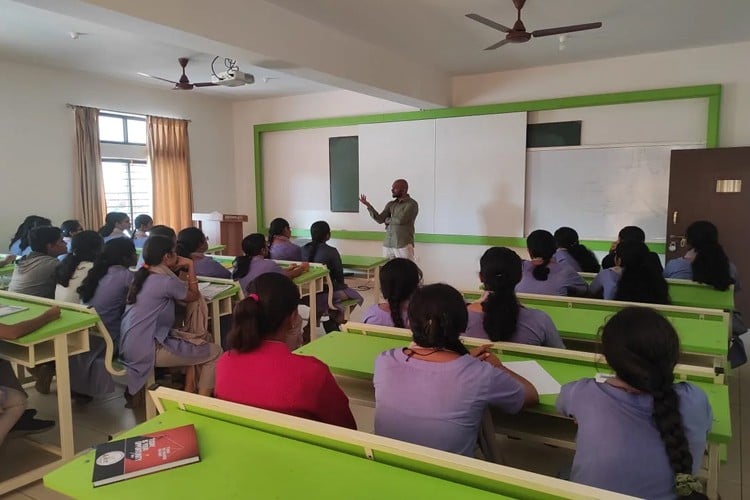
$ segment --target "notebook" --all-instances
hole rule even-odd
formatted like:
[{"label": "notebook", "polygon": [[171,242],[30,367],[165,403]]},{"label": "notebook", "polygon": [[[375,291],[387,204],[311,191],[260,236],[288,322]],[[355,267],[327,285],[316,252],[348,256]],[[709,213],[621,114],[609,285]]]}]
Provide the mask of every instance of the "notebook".
[{"label": "notebook", "polygon": [[18,312],[23,311],[28,309],[27,307],[7,305],[0,304],[0,317],[6,316]]},{"label": "notebook", "polygon": [[232,285],[226,284],[219,284],[208,282],[199,282],[199,289],[204,298],[208,300],[212,300],[217,295],[232,287]]}]

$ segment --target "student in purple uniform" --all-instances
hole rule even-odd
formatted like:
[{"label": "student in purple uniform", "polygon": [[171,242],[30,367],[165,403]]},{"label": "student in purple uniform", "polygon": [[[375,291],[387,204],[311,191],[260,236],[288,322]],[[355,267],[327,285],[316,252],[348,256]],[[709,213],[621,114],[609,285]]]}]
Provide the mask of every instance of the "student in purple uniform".
[{"label": "student in purple uniform", "polygon": [[231,272],[219,263],[210,257],[206,257],[204,253],[208,248],[208,243],[205,235],[202,230],[196,227],[189,227],[180,231],[177,236],[177,251],[179,255],[193,260],[196,275],[200,276],[229,279],[231,278]]},{"label": "student in purple uniform", "polygon": [[[617,240],[612,243],[609,254],[604,257],[601,264],[602,269],[607,269],[615,266],[616,247],[622,242],[629,241],[641,242],[645,244],[646,236],[642,228],[635,226],[625,226],[619,231]],[[653,265],[661,271],[664,270],[659,255],[654,252],[649,251],[649,258]]]},{"label": "student in purple uniform", "polygon": [[[168,226],[164,225],[154,225],[149,232],[149,236],[163,236],[171,239],[176,242],[177,237],[174,229]],[[135,267],[139,268],[143,265],[144,261],[143,262],[142,251],[140,256]],[[135,248],[139,248],[137,244]]]},{"label": "student in purple uniform", "polygon": [[57,267],[55,272],[56,284],[54,299],[60,301],[80,304],[80,298],[77,289],[81,284],[101,252],[104,244],[101,236],[95,231],[81,231],[72,238],[71,250]]},{"label": "student in purple uniform", "polygon": [[130,235],[126,232],[131,229],[131,222],[129,217],[126,213],[118,212],[110,212],[106,214],[105,223],[99,230],[100,235],[103,237],[105,242],[115,238],[123,237],[127,237]]},{"label": "student in purple uniform", "polygon": [[242,247],[244,255],[236,258],[234,262],[234,268],[231,278],[238,282],[245,292],[250,282],[260,275],[269,272],[283,274],[292,279],[306,272],[309,268],[309,264],[291,265],[283,270],[275,261],[267,258],[268,254],[268,247],[265,237],[259,233],[254,233],[245,237],[242,242]]},{"label": "student in purple uniform", "polygon": [[402,328],[408,327],[408,309],[409,299],[419,286],[422,280],[422,273],[418,266],[411,260],[403,258],[394,258],[382,266],[379,274],[381,291],[386,302],[372,305],[363,312],[362,319],[363,323]]},{"label": "student in purple uniform", "polygon": [[718,231],[715,225],[708,221],[696,221],[689,225],[685,233],[689,249],[683,257],[671,260],[667,264],[663,274],[667,278],[674,278],[687,279],[707,284],[718,290],[727,290],[730,285],[734,283],[737,290],[737,269],[730,261],[719,242]]},{"label": "student in purple uniform", "polygon": [[485,294],[480,300],[468,306],[468,325],[464,335],[468,336],[488,339],[494,342],[501,341],[560,348],[566,348],[551,318],[542,311],[525,307],[518,303],[515,293],[515,287],[521,278],[522,260],[513,250],[501,247],[492,247],[485,252],[480,261],[480,279],[484,286]]},{"label": "student in purple uniform", "polygon": [[[325,264],[328,268],[333,286],[333,293],[332,302],[335,309],[328,311],[330,318],[324,325],[326,332],[337,330],[340,324],[344,322],[344,316],[343,311],[338,309],[338,305],[345,300],[354,299],[360,307],[364,301],[363,297],[355,290],[351,288],[346,284],[343,271],[343,267],[340,255],[337,249],[327,244],[331,234],[329,225],[324,221],[317,221],[311,225],[311,242],[302,247],[302,256],[304,261]],[[318,321],[327,308],[327,291],[317,293],[318,307],[317,311]]]},{"label": "student in purple uniform", "polygon": [[554,236],[555,242],[557,249],[553,257],[556,262],[567,264],[577,272],[585,272],[596,273],[600,271],[600,266],[595,255],[585,246],[580,244],[578,234],[573,228],[567,227],[560,227],[555,231]]},{"label": "student in purple uniform", "polygon": [[[63,236],[63,240],[66,242],[68,254],[71,250],[72,237],[79,233],[83,231],[83,228],[78,220],[65,220],[60,226],[61,231]],[[60,256],[61,261],[64,257]]]},{"label": "student in purple uniform", "polygon": [[270,257],[275,260],[302,261],[302,248],[290,241],[291,235],[291,229],[288,221],[282,218],[277,218],[270,222],[268,236]]},{"label": "student in purple uniform", "polygon": [[652,309],[629,307],[618,312],[604,326],[601,338],[604,355],[617,376],[599,384],[593,379],[584,379],[564,385],[557,399],[557,408],[563,414],[574,418],[577,424],[576,451],[571,474],[572,481],[641,498],[657,499],[690,498],[707,498],[700,492],[700,482],[694,477],[700,467],[712,421],[712,411],[706,395],[702,390],[687,382],[675,383],[673,373],[680,351],[678,336],[669,321]]},{"label": "student in purple uniform", "polygon": [[521,409],[538,403],[538,395],[532,383],[503,366],[499,359],[485,345],[468,351],[458,338],[467,326],[467,310],[461,294],[449,285],[433,284],[416,290],[410,302],[408,312],[413,341],[409,347],[392,349],[382,353],[375,360],[374,381],[376,401],[375,418],[375,430],[376,434],[472,457],[482,416],[488,404],[508,413],[518,413]]},{"label": "student in purple uniform", "polygon": [[660,269],[656,268],[647,245],[636,241],[624,241],[617,245],[615,260],[616,266],[601,271],[590,284],[589,292],[592,296],[609,300],[659,304],[669,304],[668,285],[661,273]]},{"label": "student in purple uniform", "polygon": [[[215,364],[222,351],[217,345],[211,342],[198,345],[172,334],[175,321],[175,301],[191,302],[201,299],[192,260],[177,255],[174,240],[161,236],[150,236],[143,249],[144,265],[136,272],[127,297],[127,305],[122,319],[120,343],[120,356],[127,369],[128,386],[125,398],[136,407],[139,402],[133,397],[143,389],[149,374],[156,367],[172,367],[195,366],[199,372],[198,393],[210,396],[213,392],[215,376]],[[183,279],[174,273],[182,273]]]},{"label": "student in purple uniform", "polygon": [[10,241],[9,248],[9,253],[21,257],[26,255],[32,251],[30,247],[28,238],[30,231],[36,227],[45,226],[51,226],[51,222],[50,219],[34,215],[31,215],[26,217],[22,223],[18,227],[16,232]]},{"label": "student in purple uniform", "polygon": [[[133,273],[128,269],[135,264],[137,257],[133,242],[126,238],[116,238],[104,244],[102,252],[97,258],[77,291],[80,296],[81,302],[95,309],[111,336],[117,354],[119,342],[122,316],[125,308],[127,294],[133,279]],[[89,338],[90,344],[90,351],[70,358],[70,366],[71,388],[75,399],[79,402],[91,401],[92,396],[114,392],[115,385],[105,366],[106,345],[103,339],[92,334]]]},{"label": "student in purple uniform", "polygon": [[142,248],[149,235],[149,233],[153,227],[153,219],[149,215],[141,214],[136,217],[133,224],[134,230],[132,237],[134,244],[137,248]]},{"label": "student in purple uniform", "polygon": [[527,247],[531,260],[523,262],[522,277],[515,290],[519,293],[526,293],[552,295],[571,295],[580,296],[585,294],[588,288],[586,283],[573,268],[566,264],[554,261],[553,256],[556,250],[555,240],[552,234],[545,230],[536,230],[527,235]]}]

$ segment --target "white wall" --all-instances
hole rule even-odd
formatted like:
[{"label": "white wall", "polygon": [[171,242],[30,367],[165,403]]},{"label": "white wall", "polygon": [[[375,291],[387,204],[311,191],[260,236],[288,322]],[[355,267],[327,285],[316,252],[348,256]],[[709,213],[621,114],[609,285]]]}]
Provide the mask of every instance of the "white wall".
[{"label": "white wall", "polygon": [[64,105],[70,103],[120,111],[192,119],[189,128],[195,211],[225,210],[232,213],[236,206],[235,193],[232,185],[234,172],[231,103],[226,100],[202,96],[197,92],[175,92],[131,85],[84,74],[9,62],[0,61],[0,184],[3,188],[0,218],[0,251],[6,247],[8,239],[25,216],[34,213],[51,218],[57,224],[73,216],[72,179],[75,138],[73,112]]}]

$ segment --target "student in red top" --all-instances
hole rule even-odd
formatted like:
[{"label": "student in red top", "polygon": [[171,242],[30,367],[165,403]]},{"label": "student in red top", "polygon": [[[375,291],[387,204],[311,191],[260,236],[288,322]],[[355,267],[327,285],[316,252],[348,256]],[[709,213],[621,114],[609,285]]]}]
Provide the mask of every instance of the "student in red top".
[{"label": "student in red top", "polygon": [[300,296],[297,287],[290,278],[278,273],[265,273],[254,279],[248,287],[248,296],[236,306],[233,315],[233,325],[227,338],[229,350],[222,355],[217,364],[215,394],[217,398],[341,426],[356,429],[356,423],[349,408],[348,399],[339,387],[327,366],[317,359],[291,353],[285,343],[285,339],[291,330],[301,330],[302,321],[297,311]]}]

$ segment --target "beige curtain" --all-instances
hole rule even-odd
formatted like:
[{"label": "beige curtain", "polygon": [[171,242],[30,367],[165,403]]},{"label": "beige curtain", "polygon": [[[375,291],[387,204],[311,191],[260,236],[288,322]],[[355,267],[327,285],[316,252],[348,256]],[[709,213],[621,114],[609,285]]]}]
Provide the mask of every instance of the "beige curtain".
[{"label": "beige curtain", "polygon": [[106,206],[101,159],[98,120],[99,110],[94,108],[74,106],[76,141],[76,153],[74,177],[74,202],[75,216],[84,228],[96,230],[103,224],[106,210]]},{"label": "beige curtain", "polygon": [[189,158],[188,121],[185,120],[147,116],[149,157],[152,171],[153,191],[153,218],[156,224],[168,225],[178,231],[186,227],[192,226],[192,193]]}]

